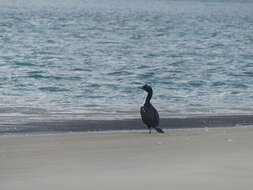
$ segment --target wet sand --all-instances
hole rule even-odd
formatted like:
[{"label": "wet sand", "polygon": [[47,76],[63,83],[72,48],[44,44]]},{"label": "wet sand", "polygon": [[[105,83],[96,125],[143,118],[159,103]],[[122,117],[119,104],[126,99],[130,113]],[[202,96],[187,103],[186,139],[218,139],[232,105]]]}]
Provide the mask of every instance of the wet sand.
[{"label": "wet sand", "polygon": [[[50,133],[75,132],[107,131],[117,130],[115,131],[124,130],[139,130],[148,129],[143,124],[140,118],[139,118],[125,119],[112,119],[107,120],[99,119],[92,120],[80,119],[71,119],[49,120],[44,119],[36,121],[31,122],[27,122],[25,118],[23,122],[19,121],[15,118],[13,118],[13,122],[1,123],[0,121],[0,135],[8,134],[45,133]],[[175,117],[163,118],[160,119],[160,127],[164,129],[179,129],[188,128],[221,127],[229,127],[240,126],[253,125],[253,115],[212,115],[206,116],[196,115],[188,116]],[[10,120],[10,118],[6,120]]]},{"label": "wet sand", "polygon": [[159,189],[190,190],[203,189],[207,190],[220,189],[225,190],[252,189],[253,183],[253,125],[248,127],[226,128],[175,129],[166,130],[166,134],[159,134],[155,133],[150,135],[145,131],[111,132],[89,133],[67,133],[47,135],[36,135],[0,136],[0,178],[1,190],[42,190],[46,189],[61,190],[65,190],[73,189],[77,190],[92,189],[114,190],[125,189],[144,189],[148,190]]}]

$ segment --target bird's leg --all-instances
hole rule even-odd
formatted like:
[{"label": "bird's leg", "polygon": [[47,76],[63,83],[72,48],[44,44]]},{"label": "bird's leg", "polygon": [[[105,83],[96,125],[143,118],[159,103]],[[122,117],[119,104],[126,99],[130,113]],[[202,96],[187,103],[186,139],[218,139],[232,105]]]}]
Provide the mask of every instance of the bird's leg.
[{"label": "bird's leg", "polygon": [[151,134],[151,127],[147,127],[149,128],[149,134]]}]

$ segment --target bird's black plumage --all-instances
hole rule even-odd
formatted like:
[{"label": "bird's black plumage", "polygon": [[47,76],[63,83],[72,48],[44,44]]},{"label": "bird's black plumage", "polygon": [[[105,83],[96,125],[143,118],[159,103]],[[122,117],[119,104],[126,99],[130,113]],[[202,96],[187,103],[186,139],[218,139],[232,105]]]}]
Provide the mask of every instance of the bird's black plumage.
[{"label": "bird's black plumage", "polygon": [[157,111],[153,105],[150,102],[151,99],[153,94],[153,90],[152,90],[151,86],[147,85],[143,85],[145,86],[139,87],[148,93],[144,104],[141,108],[140,111],[143,123],[148,126],[149,132],[150,134],[151,132],[151,128],[154,128],[157,132],[162,133],[164,133],[162,129],[158,128],[159,124],[160,121],[158,112]]}]

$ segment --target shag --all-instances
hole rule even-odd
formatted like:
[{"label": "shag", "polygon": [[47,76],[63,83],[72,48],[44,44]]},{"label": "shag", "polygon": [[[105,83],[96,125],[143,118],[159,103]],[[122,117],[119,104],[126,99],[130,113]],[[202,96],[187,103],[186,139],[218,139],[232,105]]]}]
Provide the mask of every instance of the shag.
[{"label": "shag", "polygon": [[151,135],[151,129],[153,128],[159,133],[164,133],[164,131],[160,128],[158,128],[159,124],[160,121],[158,112],[157,111],[154,106],[150,103],[151,97],[152,99],[153,91],[150,85],[145,84],[144,86],[140,87],[139,88],[147,92],[148,93],[144,104],[140,109],[140,112],[142,120],[145,125],[147,125],[148,130],[149,128],[149,132]]}]

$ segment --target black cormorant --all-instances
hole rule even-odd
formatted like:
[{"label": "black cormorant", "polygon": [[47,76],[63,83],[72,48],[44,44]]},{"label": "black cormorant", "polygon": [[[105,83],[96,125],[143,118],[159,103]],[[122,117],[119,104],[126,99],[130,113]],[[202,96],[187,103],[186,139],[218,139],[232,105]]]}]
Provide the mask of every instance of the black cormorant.
[{"label": "black cormorant", "polygon": [[159,133],[164,133],[164,131],[162,129],[158,128],[159,122],[160,122],[159,115],[157,111],[150,102],[151,98],[152,98],[153,92],[152,87],[146,84],[144,86],[140,87],[140,88],[148,93],[144,104],[141,108],[140,111],[143,123],[148,126],[149,132],[150,134],[151,132],[151,128],[153,128]]}]

